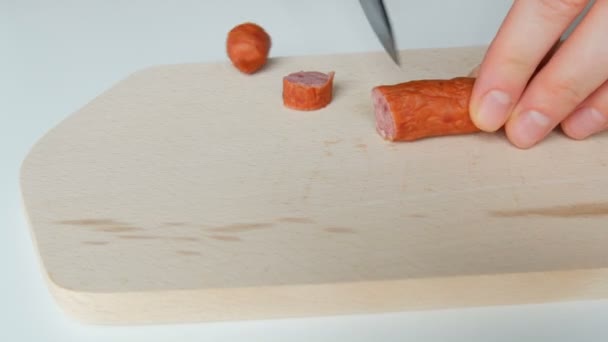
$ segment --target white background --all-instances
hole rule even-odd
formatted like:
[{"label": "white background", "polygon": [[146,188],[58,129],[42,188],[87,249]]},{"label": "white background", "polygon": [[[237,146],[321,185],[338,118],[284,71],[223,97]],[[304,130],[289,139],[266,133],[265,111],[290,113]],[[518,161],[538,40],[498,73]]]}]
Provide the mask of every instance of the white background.
[{"label": "white background", "polygon": [[[497,341],[599,341],[608,339],[608,301],[416,312],[362,316],[332,317],[270,321],[172,325],[139,327],[103,327],[82,325],[64,316],[47,291],[20,204],[18,177],[20,164],[34,142],[61,120],[134,70],[160,63],[200,62],[223,60],[225,33],[234,25],[246,20],[261,23],[273,37],[272,54],[276,56],[377,50],[381,48],[355,0],[288,0],[162,1],[158,0],[104,1],[32,1],[0,0],[0,162],[0,322],[0,341],[256,341]],[[486,44],[490,42],[509,8],[511,0],[450,0],[416,1],[386,1],[395,26],[399,49]]]}]

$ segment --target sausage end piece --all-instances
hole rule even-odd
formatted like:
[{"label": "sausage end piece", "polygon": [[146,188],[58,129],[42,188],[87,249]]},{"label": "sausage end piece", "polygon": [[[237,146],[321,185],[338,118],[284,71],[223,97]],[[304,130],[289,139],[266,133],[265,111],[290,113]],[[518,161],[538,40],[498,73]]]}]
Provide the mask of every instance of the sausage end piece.
[{"label": "sausage end piece", "polygon": [[238,25],[232,28],[229,32],[226,41],[226,52],[233,65],[240,71],[245,74],[252,74],[258,71],[266,64],[271,46],[271,39],[267,32],[260,26],[254,23],[247,22]]}]

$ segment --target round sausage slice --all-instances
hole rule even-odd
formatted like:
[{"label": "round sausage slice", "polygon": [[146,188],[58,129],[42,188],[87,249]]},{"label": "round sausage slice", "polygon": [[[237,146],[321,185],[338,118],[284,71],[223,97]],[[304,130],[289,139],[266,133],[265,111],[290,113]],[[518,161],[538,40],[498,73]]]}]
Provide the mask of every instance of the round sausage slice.
[{"label": "round sausage slice", "polygon": [[324,73],[313,71],[301,71],[287,75],[283,79],[283,101],[285,106],[292,109],[306,111],[317,110],[327,106],[332,101],[333,95],[333,86],[334,72]]}]

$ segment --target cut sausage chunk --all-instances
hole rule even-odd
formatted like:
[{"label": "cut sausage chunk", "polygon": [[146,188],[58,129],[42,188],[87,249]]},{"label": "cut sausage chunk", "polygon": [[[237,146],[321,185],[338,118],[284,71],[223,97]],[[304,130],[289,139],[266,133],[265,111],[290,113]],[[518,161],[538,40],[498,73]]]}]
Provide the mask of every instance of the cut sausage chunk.
[{"label": "cut sausage chunk", "polygon": [[443,80],[419,80],[391,85],[383,85],[372,88],[372,98],[376,123],[376,129],[383,138],[390,141],[411,141],[431,137],[474,133],[480,131],[471,120],[469,114],[469,101],[475,79],[470,77],[458,77],[453,79]]},{"label": "cut sausage chunk", "polygon": [[297,110],[308,111],[320,109],[327,106],[332,100],[333,94],[333,86],[334,72],[324,73],[313,71],[301,71],[287,75],[283,79],[283,93],[282,93],[284,105],[289,108]]}]

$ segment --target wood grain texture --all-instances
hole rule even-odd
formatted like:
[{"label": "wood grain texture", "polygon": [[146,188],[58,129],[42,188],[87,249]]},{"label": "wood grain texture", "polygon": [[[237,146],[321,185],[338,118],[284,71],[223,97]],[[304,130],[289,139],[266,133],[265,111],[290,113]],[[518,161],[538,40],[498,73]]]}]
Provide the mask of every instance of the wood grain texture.
[{"label": "wood grain texture", "polygon": [[[56,299],[66,311],[87,322],[120,324],[264,318],[357,313],[463,306],[523,303],[605,297],[608,293],[608,160],[606,135],[577,143],[556,132],[533,150],[517,150],[499,133],[435,138],[409,143],[385,143],[374,129],[371,95],[372,86],[426,78],[446,78],[467,74],[482,58],[484,47],[402,51],[403,68],[394,67],[383,53],[273,58],[260,74],[245,76],[226,63],[158,66],[135,72],[50,130],[33,148],[22,166],[21,182],[24,205],[41,261]],[[298,112],[282,107],[281,76],[300,70],[335,71],[335,98],[331,105],[316,112]]]}]

